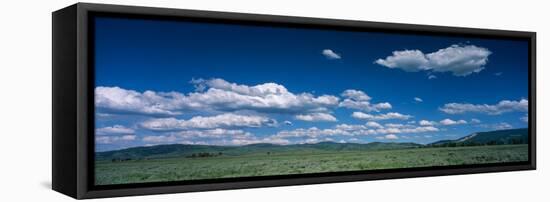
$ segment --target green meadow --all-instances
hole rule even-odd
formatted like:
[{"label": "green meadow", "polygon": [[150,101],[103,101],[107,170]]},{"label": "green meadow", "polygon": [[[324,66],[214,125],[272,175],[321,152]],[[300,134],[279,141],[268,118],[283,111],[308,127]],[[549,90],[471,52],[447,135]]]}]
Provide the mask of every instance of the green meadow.
[{"label": "green meadow", "polygon": [[528,144],[513,144],[511,145],[496,145],[445,147],[419,147],[384,149],[340,149],[339,151],[331,150],[300,149],[297,145],[295,149],[275,150],[279,152],[267,152],[261,149],[248,149],[244,151],[231,153],[231,150],[222,150],[210,153],[203,153],[196,155],[171,156],[151,158],[131,158],[119,159],[97,158],[95,165],[95,176],[97,185],[176,181],[225,178],[313,173],[386,169],[477,164],[528,161]]}]

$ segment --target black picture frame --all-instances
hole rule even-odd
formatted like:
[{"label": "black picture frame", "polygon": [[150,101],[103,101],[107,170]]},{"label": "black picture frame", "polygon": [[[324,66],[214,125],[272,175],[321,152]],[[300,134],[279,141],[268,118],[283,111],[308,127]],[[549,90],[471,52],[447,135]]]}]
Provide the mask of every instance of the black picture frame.
[{"label": "black picture frame", "polygon": [[[52,85],[53,89],[52,100],[53,117],[52,126],[52,189],[77,199],[154,194],[264,187],[357,181],[402,178],[527,170],[536,170],[536,32],[530,32],[495,30],[421,25],[296,17],[174,9],[82,3],[78,3],[52,13],[52,53]],[[395,169],[281,176],[249,177],[230,179],[203,180],[188,182],[167,182],[119,185],[94,185],[93,171],[94,147],[94,86],[93,41],[93,17],[98,15],[118,16],[129,18],[140,18],[201,21],[207,22],[249,24],[337,30],[364,31],[427,35],[435,35],[524,40],[529,42],[529,158],[529,162],[419,168]]]}]

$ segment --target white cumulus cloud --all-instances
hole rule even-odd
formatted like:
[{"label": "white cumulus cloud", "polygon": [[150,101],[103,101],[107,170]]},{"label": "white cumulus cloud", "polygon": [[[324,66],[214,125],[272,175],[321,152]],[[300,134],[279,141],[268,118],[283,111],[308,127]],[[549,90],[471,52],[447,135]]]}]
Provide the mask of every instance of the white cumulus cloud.
[{"label": "white cumulus cloud", "polygon": [[329,49],[324,49],[321,53],[328,59],[341,59],[341,55],[334,52],[333,50]]},{"label": "white cumulus cloud", "polygon": [[444,119],[439,122],[440,124],[448,126],[449,125],[454,125],[464,124],[468,123],[464,120],[455,120],[457,121],[450,119],[446,118],[448,119]]},{"label": "white cumulus cloud", "polygon": [[386,57],[386,59],[377,59],[374,63],[391,68],[398,68],[410,72],[416,72],[422,70],[428,70],[432,68],[426,66],[429,62],[425,55],[422,51],[418,50],[404,50],[402,51],[393,51],[393,55]]},{"label": "white cumulus cloud", "polygon": [[437,122],[433,121],[426,120],[422,120],[418,122],[420,123],[419,124],[422,126],[430,126],[437,125]]},{"label": "white cumulus cloud", "polygon": [[327,113],[312,113],[310,114],[300,114],[295,116],[296,119],[298,120],[314,122],[315,121],[325,121],[334,122],[338,120],[332,115]]},{"label": "white cumulus cloud", "polygon": [[474,113],[483,113],[491,115],[497,115],[508,112],[528,112],[528,100],[522,99],[518,101],[503,100],[494,105],[484,104],[457,103],[448,103],[443,106],[439,108],[439,110],[449,114],[453,114]]},{"label": "white cumulus cloud", "polygon": [[173,94],[158,93],[151,91],[146,91],[142,93],[136,91],[123,89],[119,87],[104,87],[100,86],[95,88],[95,105],[98,110],[108,113],[142,114],[147,115],[168,116],[181,114],[175,110],[178,104]]},{"label": "white cumulus cloud", "polygon": [[391,109],[392,105],[388,102],[383,102],[374,104],[370,102],[371,99],[372,98],[362,91],[358,90],[350,89],[344,91],[341,95],[341,96],[345,98],[339,105],[341,107],[352,109],[360,110],[369,112],[372,111],[377,111]]},{"label": "white cumulus cloud", "polygon": [[380,124],[374,121],[369,121],[365,124],[369,127],[376,128],[382,128],[384,127]]},{"label": "white cumulus cloud", "polygon": [[121,125],[116,125],[112,126],[109,126],[100,128],[96,128],[96,135],[123,135],[134,134],[135,132],[135,130]]},{"label": "white cumulus cloud", "polygon": [[430,53],[426,54],[419,50],[412,50],[394,51],[392,55],[387,57],[384,59],[377,59],[374,63],[390,68],[396,68],[411,72],[425,71],[440,72],[452,72],[453,75],[458,76],[465,76],[482,71],[485,67],[492,52],[485,48],[472,45],[450,45],[452,46]]},{"label": "white cumulus cloud", "polygon": [[344,97],[352,99],[358,101],[368,101],[372,98],[365,93],[363,91],[351,89],[347,89],[349,90],[345,90],[341,95]]},{"label": "white cumulus cloud", "polygon": [[125,142],[132,141],[136,139],[136,137],[134,129],[128,128],[124,126],[120,125],[115,125],[113,126],[109,126],[95,129],[95,142],[99,144],[113,144],[121,142]]},{"label": "white cumulus cloud", "polygon": [[395,112],[391,112],[384,114],[378,114],[372,115],[374,114],[369,114],[361,112],[353,112],[352,115],[353,118],[371,120],[382,120],[395,119],[406,120],[413,117],[410,115],[406,115],[399,113]]}]

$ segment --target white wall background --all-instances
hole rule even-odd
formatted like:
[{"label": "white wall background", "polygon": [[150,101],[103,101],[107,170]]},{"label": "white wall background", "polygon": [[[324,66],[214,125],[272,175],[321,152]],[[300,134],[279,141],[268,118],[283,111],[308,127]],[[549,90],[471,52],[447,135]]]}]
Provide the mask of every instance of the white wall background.
[{"label": "white wall background", "polygon": [[[266,0],[179,0],[93,1],[89,2],[239,12],[376,21],[470,27],[534,31],[538,33],[538,143],[538,171],[533,171],[392,180],[269,188],[177,194],[101,199],[108,201],[255,201],[380,201],[500,201],[542,201],[550,199],[550,163],[548,159],[550,150],[548,118],[550,98],[548,93],[550,86],[548,66],[550,62],[550,27],[547,20],[550,16],[546,1],[534,0],[510,1],[506,0],[494,1],[465,0],[455,1],[427,0],[396,0],[368,1],[334,0],[330,1]],[[5,0],[0,2],[0,128],[0,201],[69,201],[70,198],[50,190],[51,180],[51,12],[74,3],[68,0],[43,1]]]}]

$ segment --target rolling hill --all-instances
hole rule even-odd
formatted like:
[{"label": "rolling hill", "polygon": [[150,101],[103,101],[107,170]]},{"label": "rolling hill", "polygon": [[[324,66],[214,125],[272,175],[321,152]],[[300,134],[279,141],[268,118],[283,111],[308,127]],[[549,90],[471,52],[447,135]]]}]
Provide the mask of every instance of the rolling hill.
[{"label": "rolling hill", "polygon": [[314,144],[305,144],[283,145],[270,144],[264,143],[239,146],[223,146],[174,144],[127,148],[119,150],[100,152],[95,152],[96,160],[111,160],[116,159],[120,160],[129,159],[149,159],[162,158],[185,157],[209,157],[222,155],[227,156],[252,155],[257,154],[265,155],[268,154],[275,154],[283,152],[310,153],[348,151],[363,151],[386,150],[404,149],[426,147],[459,146],[484,145],[511,144],[526,144],[528,141],[528,131],[526,127],[522,129],[513,129],[474,133],[455,140],[443,140],[428,144],[384,142],[373,142],[364,144],[354,143],[321,142]]},{"label": "rolling hill", "polygon": [[214,156],[218,155],[231,156],[260,154],[264,155],[267,153],[274,154],[282,152],[290,152],[311,153],[324,152],[345,151],[380,150],[401,149],[422,147],[424,145],[413,143],[390,143],[374,142],[366,144],[348,143],[322,142],[314,144],[304,144],[284,145],[268,144],[264,143],[239,146],[221,146],[199,145],[174,144],[166,145],[161,145],[142,147],[135,147],[126,149],[102,152],[95,152],[96,160],[127,159],[163,158],[180,157],[193,157],[193,155],[210,155]]}]

